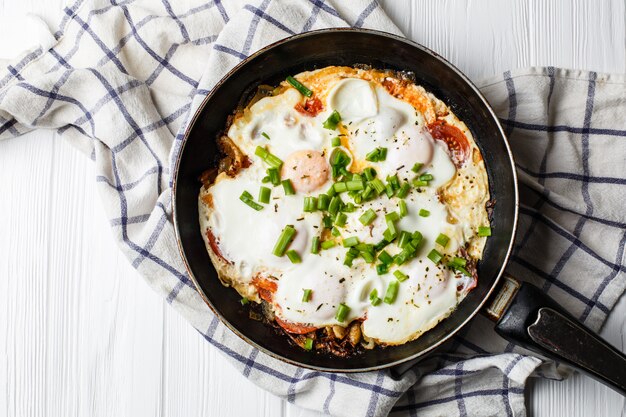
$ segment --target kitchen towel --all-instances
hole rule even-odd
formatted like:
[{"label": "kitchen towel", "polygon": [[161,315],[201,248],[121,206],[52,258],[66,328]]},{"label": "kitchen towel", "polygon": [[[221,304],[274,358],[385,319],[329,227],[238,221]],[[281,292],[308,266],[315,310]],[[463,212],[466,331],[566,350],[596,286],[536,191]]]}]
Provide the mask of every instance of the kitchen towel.
[{"label": "kitchen towel", "polygon": [[[334,415],[358,416],[411,415],[524,415],[524,383],[531,373],[558,378],[558,369],[497,337],[490,322],[480,316],[434,354],[416,365],[356,375],[316,372],[284,364],[247,345],[222,325],[201,300],[186,272],[177,249],[171,218],[170,168],[180,146],[185,125],[204,96],[229,69],[262,46],[295,33],[329,27],[354,26],[400,33],[374,0],[248,0],[232,1],[82,0],[67,6],[51,46],[41,47],[6,65],[0,75],[0,139],[15,137],[37,128],[54,129],[93,160],[97,171],[96,181],[114,236],[124,253],[146,280],[246,377],[265,389],[303,407]],[[626,94],[624,77],[550,68],[507,72],[479,85],[503,122],[516,158],[521,190],[520,226],[509,269],[515,276],[535,283],[593,329],[597,331],[626,286],[624,259],[626,228],[624,163],[626,159]]]}]

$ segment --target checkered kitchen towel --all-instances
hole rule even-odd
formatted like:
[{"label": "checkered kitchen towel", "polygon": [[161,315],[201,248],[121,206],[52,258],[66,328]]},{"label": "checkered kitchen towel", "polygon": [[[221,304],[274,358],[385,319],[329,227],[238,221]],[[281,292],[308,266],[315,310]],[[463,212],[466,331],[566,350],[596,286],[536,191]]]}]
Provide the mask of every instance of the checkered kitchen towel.
[{"label": "checkered kitchen towel", "polygon": [[[163,0],[83,0],[67,7],[51,48],[43,47],[28,53],[0,73],[0,138],[11,138],[38,128],[55,129],[95,161],[98,187],[116,240],[133,265],[159,293],[232,362],[234,367],[259,386],[303,407],[337,415],[449,415],[524,415],[523,389],[526,378],[543,362],[499,338],[481,316],[440,350],[418,365],[357,375],[332,374],[310,371],[281,363],[252,348],[220,324],[195,291],[177,251],[171,217],[169,170],[181,142],[184,125],[203,97],[228,69],[262,46],[298,32],[334,26],[361,26],[399,33],[374,0],[300,0],[190,0],[183,2]],[[483,91],[502,119],[517,159],[522,199],[519,234],[509,271],[538,285],[597,331],[625,287],[624,246],[626,242],[626,178],[626,92],[623,77],[547,68],[507,73],[483,85]]]}]

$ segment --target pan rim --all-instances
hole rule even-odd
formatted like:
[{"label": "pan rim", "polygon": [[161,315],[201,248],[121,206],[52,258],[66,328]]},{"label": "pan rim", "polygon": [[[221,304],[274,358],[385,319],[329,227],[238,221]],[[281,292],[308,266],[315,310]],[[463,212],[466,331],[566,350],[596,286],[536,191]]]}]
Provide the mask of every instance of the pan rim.
[{"label": "pan rim", "polygon": [[[377,30],[345,27],[347,28],[329,28],[306,32],[285,38],[265,46],[239,63],[224,75],[204,98],[196,110],[186,127],[172,171],[172,190],[171,194],[172,216],[178,249],[188,274],[200,296],[212,311],[225,326],[248,344],[273,358],[292,365],[316,371],[339,373],[357,373],[383,370],[418,359],[442,345],[464,327],[477,315],[494,292],[504,273],[510,257],[514,243],[518,224],[519,208],[519,195],[517,174],[513,155],[507,137],[497,116],[481,92],[471,80],[450,62],[429,48],[401,36]],[[350,368],[335,368],[312,365],[287,358],[259,345],[237,329],[225,318],[209,300],[193,273],[183,247],[178,221],[176,200],[179,169],[183,154],[190,134],[205,107],[219,88],[236,72],[250,61],[263,54],[274,47],[303,38],[331,33],[341,33],[343,32],[363,33],[388,38],[405,43],[426,53],[441,62],[458,76],[472,89],[495,122],[505,147],[511,167],[513,183],[513,205],[514,209],[510,241],[498,273],[489,289],[471,313],[451,331],[427,348],[419,352],[401,359],[387,363],[368,367]]]}]

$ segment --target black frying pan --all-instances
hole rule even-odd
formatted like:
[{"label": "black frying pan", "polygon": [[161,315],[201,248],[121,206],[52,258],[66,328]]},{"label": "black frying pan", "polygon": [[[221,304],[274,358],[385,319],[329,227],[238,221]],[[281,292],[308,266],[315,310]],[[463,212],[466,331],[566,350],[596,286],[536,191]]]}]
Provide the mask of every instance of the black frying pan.
[{"label": "black frying pan", "polygon": [[[502,278],[515,235],[518,212],[518,193],[514,163],[507,141],[496,116],[480,93],[467,78],[449,63],[427,48],[394,35],[367,30],[329,29],[294,36],[267,47],[245,60],[222,79],[205,99],[190,124],[174,170],[173,204],[175,225],[180,249],[190,275],[206,302],[227,326],[247,342],[276,358],[299,366],[333,372],[357,372],[386,368],[416,358],[437,347],[454,334],[488,303],[487,314],[497,321],[496,330],[503,336],[517,343],[579,367],[611,385],[622,393],[626,393],[626,357],[585,328],[536,288],[508,277]],[[415,74],[417,82],[447,104],[472,132],[486,163],[491,195],[496,201],[493,213],[492,236],[488,239],[483,258],[478,267],[478,285],[463,301],[452,315],[415,341],[399,346],[372,350],[348,359],[305,351],[290,344],[288,338],[266,325],[250,319],[247,309],[239,303],[240,296],[234,290],[222,286],[207,254],[200,230],[197,203],[200,174],[215,163],[217,154],[216,139],[225,126],[226,120],[242,99],[255,91],[259,84],[277,85],[288,75],[331,65],[351,65],[368,64],[375,68],[410,71]]]}]

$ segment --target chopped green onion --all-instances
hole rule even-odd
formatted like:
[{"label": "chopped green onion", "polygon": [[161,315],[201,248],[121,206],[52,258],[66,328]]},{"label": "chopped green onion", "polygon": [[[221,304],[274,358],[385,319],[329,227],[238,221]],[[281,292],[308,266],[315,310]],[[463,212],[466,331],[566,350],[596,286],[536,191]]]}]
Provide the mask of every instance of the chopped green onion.
[{"label": "chopped green onion", "polygon": [[340,193],[348,191],[346,182],[336,182],[333,187],[336,193]]},{"label": "chopped green onion", "polygon": [[356,246],[359,242],[358,237],[354,236],[351,237],[343,239],[343,247],[351,247]]},{"label": "chopped green onion", "polygon": [[336,245],[336,242],[331,240],[327,240],[329,241],[325,241],[321,242],[321,248],[324,250],[330,249]]},{"label": "chopped green onion", "polygon": [[451,266],[458,266],[465,267],[467,263],[466,259],[459,257],[453,257],[449,264]]},{"label": "chopped green onion", "polygon": [[352,191],[359,191],[365,189],[364,184],[362,180],[351,180],[353,181],[349,181],[345,182],[347,190]]},{"label": "chopped green onion", "polygon": [[411,234],[405,231],[401,231],[403,232],[400,232],[400,236],[398,240],[398,245],[400,248],[404,248],[405,245],[410,242],[411,238]]},{"label": "chopped green onion", "polygon": [[270,202],[271,190],[271,189],[264,186],[261,186],[260,188],[258,200],[259,202],[267,204]]},{"label": "chopped green onion", "polygon": [[346,319],[350,311],[349,307],[343,303],[341,303],[338,308],[336,314],[335,319],[339,322],[344,322]]},{"label": "chopped green onion", "polygon": [[387,183],[385,190],[387,197],[389,198],[393,197],[393,196],[395,192],[393,187],[391,183]]},{"label": "chopped green onion", "polygon": [[247,305],[249,303],[249,299],[245,297],[243,298],[241,298],[240,302],[242,306]]},{"label": "chopped green onion", "polygon": [[330,229],[332,226],[332,218],[329,216],[324,216],[322,219],[323,225],[325,228]]},{"label": "chopped green onion", "polygon": [[400,188],[400,183],[398,178],[395,174],[392,176],[387,177],[387,181],[391,184],[394,190],[396,190]]},{"label": "chopped green onion", "polygon": [[396,300],[398,292],[399,286],[399,282],[397,281],[394,281],[390,282],[387,288],[385,296],[383,300],[386,304],[391,304]]},{"label": "chopped green onion", "polygon": [[421,242],[422,242],[423,238],[422,234],[418,231],[415,231],[412,235],[411,244],[415,247],[417,248]]},{"label": "chopped green onion", "polygon": [[369,252],[365,251],[361,251],[360,254],[367,263],[371,263],[374,262],[375,258],[373,254]]},{"label": "chopped green onion", "polygon": [[337,147],[341,145],[341,140],[338,136],[331,139],[331,144],[333,147]]},{"label": "chopped green onion", "polygon": [[373,209],[372,210],[371,208],[366,211],[359,217],[359,221],[365,226],[366,226],[372,223],[377,216]]},{"label": "chopped green onion", "polygon": [[436,239],[435,242],[445,248],[447,245],[450,239],[448,236],[442,233],[440,233]]},{"label": "chopped green onion", "polygon": [[396,213],[395,211],[387,214],[385,216],[386,221],[396,221],[400,220],[400,216],[397,211]]},{"label": "chopped green onion", "polygon": [[358,256],[359,252],[359,251],[353,248],[350,248],[350,249],[346,254],[344,261],[344,265],[350,267],[351,267],[354,259]]},{"label": "chopped green onion", "polygon": [[411,170],[416,173],[420,171],[423,166],[423,163],[415,163]]},{"label": "chopped green onion", "polygon": [[343,212],[350,213],[356,211],[356,208],[353,203],[348,203],[343,207],[341,211]]},{"label": "chopped green onion", "polygon": [[304,204],[303,211],[306,212],[312,212],[316,211],[317,207],[317,199],[314,197],[308,196],[304,198]]},{"label": "chopped green onion", "polygon": [[282,180],[281,183],[283,187],[285,195],[294,195],[295,193],[295,191],[292,184],[290,179],[284,179],[286,180]]},{"label": "chopped green onion", "polygon": [[388,228],[383,232],[383,236],[386,241],[389,242],[393,241],[397,236],[397,231],[395,231],[395,228],[393,231]]},{"label": "chopped green onion", "polygon": [[370,180],[370,184],[379,195],[385,191],[385,186],[381,180],[377,178],[376,178],[371,181]]},{"label": "chopped green onion", "polygon": [[336,236],[334,237],[338,237],[342,235],[341,234],[338,228],[337,227],[333,227],[331,231],[331,235]]},{"label": "chopped green onion", "polygon": [[363,171],[364,174],[367,180],[369,181],[373,180],[376,176],[377,174],[375,169],[371,167],[366,167]]},{"label": "chopped green onion", "polygon": [[370,293],[369,298],[370,301],[373,306],[375,306],[379,305],[382,301],[378,296],[378,294],[377,289],[373,289]]},{"label": "chopped green onion", "polygon": [[430,211],[429,211],[425,209],[420,209],[419,212],[419,216],[424,217],[428,217],[430,215]]},{"label": "chopped green onion", "polygon": [[311,300],[312,290],[310,289],[303,289],[303,293],[302,302],[307,302]]},{"label": "chopped green onion", "polygon": [[376,270],[378,275],[383,275],[387,273],[389,268],[389,265],[381,263],[381,264],[376,265]]},{"label": "chopped green onion", "polygon": [[335,130],[337,126],[341,120],[341,116],[335,109],[328,118],[323,123],[323,128],[331,130]]},{"label": "chopped green onion", "polygon": [[290,84],[303,95],[307,97],[311,97],[313,94],[313,92],[294,78],[295,77],[289,76],[287,76],[286,81]]},{"label": "chopped green onion", "polygon": [[378,260],[382,262],[384,264],[391,264],[393,261],[393,259],[389,253],[384,250],[382,250],[378,255]]},{"label": "chopped green onion", "polygon": [[255,150],[255,155],[259,156],[261,159],[265,160],[265,158],[269,155],[269,151],[263,147],[259,146],[257,146]]},{"label": "chopped green onion", "polygon": [[401,217],[405,217],[408,213],[408,210],[406,202],[404,200],[400,200],[398,203],[399,210],[400,214]]},{"label": "chopped green onion", "polygon": [[303,348],[308,351],[312,350],[313,348],[313,339],[309,338],[306,338],[304,344],[303,343]]},{"label": "chopped green onion", "polygon": [[274,185],[279,185],[280,183],[280,177],[279,172],[277,168],[269,168],[267,171],[270,182]]},{"label": "chopped green onion", "polygon": [[433,178],[432,174],[426,173],[419,176],[419,178],[420,181],[432,181],[433,179]]},{"label": "chopped green onion", "polygon": [[407,280],[410,277],[399,270],[396,270],[395,272],[394,270],[394,275],[398,280],[399,282],[403,282]]},{"label": "chopped green onion", "polygon": [[380,251],[386,247],[386,246],[391,242],[384,239],[375,245],[374,246],[374,250],[376,251]]},{"label": "chopped green onion", "polygon": [[267,139],[270,140],[270,136],[265,132],[262,132],[261,135]]},{"label": "chopped green onion", "polygon": [[387,153],[387,148],[386,148],[382,147],[384,148],[379,148],[379,161],[383,161],[386,159]]},{"label": "chopped green onion", "polygon": [[337,194],[334,189],[334,184],[329,187],[329,188],[326,192],[326,193],[329,197],[333,197]]},{"label": "chopped green onion", "polygon": [[294,250],[292,249],[293,250],[288,250],[286,253],[287,256],[291,262],[291,263],[296,264],[301,263],[301,258],[299,254]]},{"label": "chopped green onion", "polygon": [[478,229],[478,236],[485,237],[491,236],[491,227],[487,226],[480,226]]},{"label": "chopped green onion", "polygon": [[347,215],[344,213],[340,213],[337,213],[334,223],[335,225],[341,227],[345,226],[347,219]]},{"label": "chopped green onion", "polygon": [[363,199],[368,199],[372,192],[374,192],[374,189],[369,183],[365,188],[361,195]]},{"label": "chopped green onion", "polygon": [[264,160],[267,164],[274,168],[280,168],[284,162],[276,156],[270,153]]},{"label": "chopped green onion", "polygon": [[428,182],[427,181],[423,181],[418,179],[414,179],[412,182],[412,185],[416,187],[419,187],[428,186]]},{"label": "chopped green onion", "polygon": [[317,204],[317,209],[320,210],[327,210],[330,202],[330,198],[328,195],[324,194],[320,194],[318,197]]},{"label": "chopped green onion", "polygon": [[388,219],[386,215],[386,219],[387,229],[389,231],[389,235],[395,237],[396,237],[398,233],[397,229],[396,229],[394,221],[389,218]]},{"label": "chopped green onion", "polygon": [[427,256],[430,260],[436,264],[438,264],[441,260],[443,257],[444,256],[435,249],[432,249]]},{"label": "chopped green onion", "polygon": [[314,254],[318,254],[320,250],[320,240],[319,236],[314,236],[312,239],[311,249],[311,253]]},{"label": "chopped green onion", "polygon": [[249,192],[245,191],[244,191],[239,198],[243,202],[252,208],[258,211],[262,210],[263,206],[255,202],[252,196]]},{"label": "chopped green onion", "polygon": [[268,176],[266,176],[262,178],[262,183],[266,183],[270,182],[270,177]]},{"label": "chopped green onion", "polygon": [[397,193],[397,197],[401,199],[405,198],[408,194],[411,188],[409,183],[407,182],[405,182],[400,188]]},{"label": "chopped green onion", "polygon": [[282,231],[273,249],[272,253],[276,256],[280,257],[284,255],[286,251],[288,246],[291,242],[296,233],[295,228],[291,225],[287,225]]},{"label": "chopped green onion", "polygon": [[336,214],[339,210],[341,208],[342,202],[341,198],[338,196],[334,196],[331,200],[329,204],[328,211],[331,214]]}]

